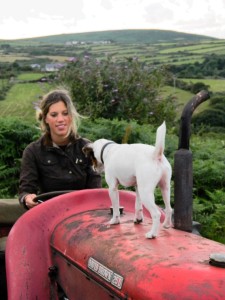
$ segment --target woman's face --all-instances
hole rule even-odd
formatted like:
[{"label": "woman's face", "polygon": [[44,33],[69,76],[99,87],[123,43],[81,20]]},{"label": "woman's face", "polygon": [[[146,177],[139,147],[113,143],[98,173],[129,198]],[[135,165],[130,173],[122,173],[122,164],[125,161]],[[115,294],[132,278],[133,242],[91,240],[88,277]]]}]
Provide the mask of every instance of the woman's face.
[{"label": "woman's face", "polygon": [[68,109],[63,101],[60,101],[56,103],[51,105],[47,114],[46,117],[45,121],[49,126],[52,140],[56,143],[57,143],[65,139],[65,137],[67,134],[71,124],[71,117],[68,113]]}]

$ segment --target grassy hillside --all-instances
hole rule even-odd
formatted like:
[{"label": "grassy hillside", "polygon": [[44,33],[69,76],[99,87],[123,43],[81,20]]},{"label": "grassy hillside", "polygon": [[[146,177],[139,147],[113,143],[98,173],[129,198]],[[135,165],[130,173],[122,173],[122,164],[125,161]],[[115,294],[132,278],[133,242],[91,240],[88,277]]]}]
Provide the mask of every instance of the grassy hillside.
[{"label": "grassy hillside", "polygon": [[216,40],[215,38],[204,36],[203,35],[189,34],[180,32],[163,30],[149,30],[119,30],[107,31],[91,32],[83,33],[65,34],[33,38],[27,39],[23,39],[15,40],[15,42],[30,42],[52,44],[62,44],[68,42],[76,41],[81,42],[91,42],[110,41],[116,43],[136,44],[139,43],[143,44],[169,42],[188,41],[190,42],[208,40]]},{"label": "grassy hillside", "polygon": [[[86,34],[78,35],[64,35],[41,38],[12,41],[0,41],[0,63],[11,63],[16,62],[20,64],[42,63],[61,62],[67,62],[69,57],[88,56],[92,56],[99,60],[104,59],[109,56],[120,61],[132,57],[136,57],[141,61],[151,64],[171,64],[175,65],[201,63],[207,56],[212,54],[225,55],[225,40],[221,40],[192,35],[177,33],[169,31],[140,31],[126,31],[104,32],[104,36],[96,33],[90,33],[86,36],[92,36],[92,42],[82,42]],[[111,43],[105,43],[101,41],[111,40]]]},{"label": "grassy hillside", "polygon": [[[221,40],[199,35],[187,34],[173,31],[157,30],[117,30],[115,31],[110,31],[60,35],[10,41],[0,41],[0,66],[14,62],[22,66],[29,66],[32,64],[39,64],[43,69],[46,63],[67,63],[69,57],[78,57],[91,56],[100,60],[110,56],[113,60],[122,61],[136,56],[139,60],[151,65],[169,64],[174,65],[201,63],[208,56],[214,54],[225,55],[225,40]],[[25,116],[21,109],[27,103],[25,115],[30,118],[33,118],[33,107],[32,102],[36,100],[39,94],[42,94],[43,84],[26,84],[14,85],[4,101],[0,101],[0,117],[9,112],[13,115]],[[185,103],[192,98],[193,94],[171,87],[165,87],[162,97],[171,94],[176,98],[177,104],[177,110],[180,115],[180,113]],[[214,92],[221,91],[225,91],[224,80],[220,79],[215,80],[209,79],[205,80],[201,79],[192,80],[186,79],[193,82],[200,81],[210,86],[210,90]],[[200,110],[202,110],[208,104],[202,104]],[[26,79],[17,77],[20,81]],[[110,43],[103,43],[103,41],[110,41]]]}]

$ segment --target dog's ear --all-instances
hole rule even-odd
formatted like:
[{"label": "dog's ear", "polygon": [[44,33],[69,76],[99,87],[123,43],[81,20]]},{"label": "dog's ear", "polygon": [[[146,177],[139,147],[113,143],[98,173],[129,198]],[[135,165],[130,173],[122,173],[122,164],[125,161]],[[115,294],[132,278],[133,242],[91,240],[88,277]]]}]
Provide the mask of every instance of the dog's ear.
[{"label": "dog's ear", "polygon": [[90,159],[95,170],[97,166],[97,159],[95,158],[93,148],[91,143],[86,145],[82,148],[82,150],[83,152],[88,159]]},{"label": "dog's ear", "polygon": [[92,148],[92,143],[89,143],[85,145],[82,149],[82,150],[86,157],[91,158],[93,155],[94,157],[93,146]]}]

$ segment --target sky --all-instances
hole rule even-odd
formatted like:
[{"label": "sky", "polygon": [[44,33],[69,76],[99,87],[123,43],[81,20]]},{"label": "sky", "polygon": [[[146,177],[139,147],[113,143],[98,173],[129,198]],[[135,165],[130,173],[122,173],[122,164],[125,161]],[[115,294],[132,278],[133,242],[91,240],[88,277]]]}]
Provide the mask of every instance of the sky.
[{"label": "sky", "polygon": [[65,0],[61,1],[53,0],[5,0],[0,10],[0,39],[13,39],[28,38],[61,34],[100,31],[130,29],[155,29],[170,30],[188,33],[204,35],[218,38],[225,39],[225,0]]}]

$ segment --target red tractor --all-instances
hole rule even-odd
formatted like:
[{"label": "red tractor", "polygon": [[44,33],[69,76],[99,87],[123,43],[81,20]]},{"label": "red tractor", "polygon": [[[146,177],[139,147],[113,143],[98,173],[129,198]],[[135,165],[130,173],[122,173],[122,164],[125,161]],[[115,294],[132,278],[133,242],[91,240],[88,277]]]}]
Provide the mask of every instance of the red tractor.
[{"label": "red tractor", "polygon": [[[30,299],[68,299],[73,300],[134,299],[138,300],[157,299],[224,299],[225,283],[224,263],[216,262],[215,257],[216,253],[225,253],[225,245],[207,239],[195,234],[175,229],[161,229],[158,238],[150,240],[145,238],[145,233],[151,222],[150,217],[145,210],[145,221],[137,225],[133,224],[135,193],[120,190],[121,207],[121,224],[116,226],[108,225],[110,210],[110,201],[107,189],[97,189],[71,192],[54,198],[25,213],[12,228],[8,237],[6,249],[6,264],[8,291],[8,300]],[[163,211],[161,211],[161,222],[164,217]]]}]

